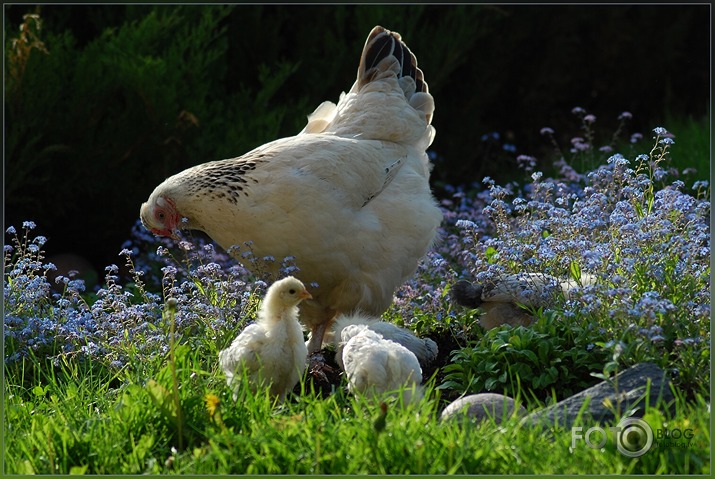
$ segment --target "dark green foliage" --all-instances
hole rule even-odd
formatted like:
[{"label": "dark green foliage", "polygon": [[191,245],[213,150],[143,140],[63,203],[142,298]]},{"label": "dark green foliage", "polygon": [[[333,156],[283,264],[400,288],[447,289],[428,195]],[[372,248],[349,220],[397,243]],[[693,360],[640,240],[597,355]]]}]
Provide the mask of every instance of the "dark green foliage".
[{"label": "dark green foliage", "polygon": [[672,153],[671,166],[683,171],[687,169],[695,169],[695,174],[685,174],[683,180],[687,182],[693,179],[708,179],[711,168],[711,133],[709,116],[700,118],[687,116],[685,117],[668,117],[666,121],[671,131],[676,132],[677,150]]},{"label": "dark green foliage", "polygon": [[255,65],[258,70],[258,87],[239,85],[233,93],[225,92],[227,41],[225,19],[232,9],[188,7],[155,8],[136,20],[103,30],[100,36],[80,48],[70,32],[41,32],[41,40],[48,53],[35,49],[27,57],[23,77],[7,84],[6,203],[13,217],[38,218],[54,240],[53,232],[66,231],[55,243],[56,252],[66,248],[88,255],[100,264],[110,261],[102,256],[120,245],[138,216],[139,207],[161,180],[193,164],[238,154],[277,136],[287,112],[309,112],[303,100],[274,102],[273,96],[295,71],[295,65],[286,63]]},{"label": "dark green foliage", "polygon": [[444,368],[446,375],[442,388],[454,388],[467,394],[489,392],[503,393],[508,396],[527,395],[526,399],[535,399],[544,403],[553,397],[560,400],[579,392],[598,382],[590,373],[602,371],[607,357],[605,351],[588,340],[596,335],[590,328],[581,329],[556,318],[544,316],[532,327],[500,327],[487,331],[483,336],[466,347],[452,352],[452,363]]}]

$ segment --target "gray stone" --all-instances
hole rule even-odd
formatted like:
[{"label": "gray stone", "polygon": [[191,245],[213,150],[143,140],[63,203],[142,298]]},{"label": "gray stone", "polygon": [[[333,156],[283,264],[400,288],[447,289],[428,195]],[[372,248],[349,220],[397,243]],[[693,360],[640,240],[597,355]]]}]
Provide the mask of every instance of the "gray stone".
[{"label": "gray stone", "polygon": [[621,416],[632,413],[634,417],[642,417],[645,411],[647,384],[650,379],[650,387],[648,397],[648,407],[655,407],[661,398],[667,407],[674,402],[669,379],[664,371],[653,363],[641,363],[621,372],[609,381],[604,381],[554,405],[535,412],[522,419],[522,424],[549,426],[560,426],[569,429],[580,415],[583,420],[604,423],[615,420],[614,409],[619,408]]},{"label": "gray stone", "polygon": [[[511,416],[516,409],[516,405],[513,399],[503,395],[491,393],[483,393],[463,397],[456,400],[447,406],[442,412],[440,418],[443,421],[453,419],[461,422],[465,419],[473,420],[477,422],[487,419],[493,418],[497,424],[501,422],[505,414],[505,407],[507,410],[507,416]],[[526,414],[526,409],[520,405],[517,412],[520,417]]]}]

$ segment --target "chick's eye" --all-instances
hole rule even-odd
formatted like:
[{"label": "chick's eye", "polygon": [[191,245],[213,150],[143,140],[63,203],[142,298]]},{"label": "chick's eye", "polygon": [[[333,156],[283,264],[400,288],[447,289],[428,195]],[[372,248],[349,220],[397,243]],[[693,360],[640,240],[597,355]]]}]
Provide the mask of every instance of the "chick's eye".
[{"label": "chick's eye", "polygon": [[294,289],[290,289],[289,292],[289,294],[294,295],[296,292],[296,290]]}]

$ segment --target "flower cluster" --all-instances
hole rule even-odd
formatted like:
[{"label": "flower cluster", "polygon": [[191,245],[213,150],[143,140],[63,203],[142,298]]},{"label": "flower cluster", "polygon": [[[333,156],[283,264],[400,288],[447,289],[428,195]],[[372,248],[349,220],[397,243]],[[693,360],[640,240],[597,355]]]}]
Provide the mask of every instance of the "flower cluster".
[{"label": "flower cluster", "polygon": [[[581,109],[573,110],[581,121],[582,133],[571,142],[570,161],[558,146],[552,128],[541,129],[556,147],[553,175],[544,175],[537,158],[521,154],[516,161],[531,180],[500,185],[488,177],[468,187],[445,186],[441,207],[444,217],[437,243],[417,267],[417,273],[397,291],[387,316],[411,327],[420,334],[429,333],[435,324],[447,324],[461,312],[453,308],[447,291],[459,277],[487,283],[513,273],[543,273],[582,284],[553,303],[550,312],[589,333],[588,348],[636,345],[620,357],[634,361],[653,352],[691,354],[691,363],[699,367],[698,352],[709,348],[710,287],[709,183],[700,179],[688,189],[676,170],[668,166],[670,148],[676,143],[673,135],[663,128],[653,129],[654,146],[646,153],[631,159],[610,150],[631,114],[625,112],[608,148],[594,148],[593,127],[596,118]],[[25,222],[21,234],[11,227],[6,231],[12,240],[4,248],[5,361],[12,363],[30,354],[48,357],[71,355],[96,358],[115,368],[166,354],[170,329],[184,342],[199,348],[204,340],[216,350],[226,345],[246,321],[250,321],[273,273],[283,276],[299,272],[293,258],[255,257],[250,242],[224,251],[202,235],[178,241],[151,236],[138,221],[120,254],[125,264],[107,266],[104,286],[93,292],[85,291],[84,283],[73,276],[56,278],[63,292],[55,293],[47,278],[54,266],[43,261],[44,236],[30,237],[35,223]],[[586,154],[604,159],[587,169],[577,169],[572,161]],[[168,327],[165,303],[170,297],[177,305]],[[587,275],[596,281],[580,282]]]},{"label": "flower cluster", "polygon": [[[163,356],[168,350],[170,329],[165,320],[165,299],[174,298],[178,304],[174,331],[188,343],[197,338],[226,343],[255,312],[257,292],[265,289],[265,283],[260,281],[250,282],[251,276],[225,253],[215,251],[213,245],[202,242],[200,248],[188,242],[181,243],[180,248],[186,255],[183,265],[169,255],[165,240],[139,236],[138,245],[144,246],[153,241],[155,253],[139,256],[139,248],[128,243],[118,256],[123,257],[130,275],[129,281],[122,285],[119,266],[111,265],[106,268],[105,285],[92,293],[86,293],[84,281],[60,276],[55,280],[64,287],[61,293],[54,293],[46,273],[54,269],[54,265],[43,263],[42,245],[46,242],[42,235],[31,239],[32,222],[25,222],[23,235],[12,226],[6,232],[13,237],[11,243],[5,246],[4,297],[4,323],[6,362],[12,363],[30,355],[57,359],[61,356],[91,357],[113,367],[122,367],[130,363]],[[147,284],[158,285],[159,294],[150,292]],[[158,267],[162,270],[158,278],[151,273]],[[133,262],[134,255],[142,268]]]},{"label": "flower cluster", "polygon": [[[587,274],[597,280],[574,290],[555,307],[563,316],[600,325],[600,333],[605,342],[623,339],[624,334],[634,341],[644,341],[647,347],[671,349],[688,342],[709,342],[710,299],[709,294],[710,235],[709,224],[710,205],[707,181],[699,181],[688,191],[676,172],[667,167],[669,149],[674,143],[673,135],[661,127],[653,129],[654,146],[648,154],[639,155],[632,161],[619,154],[614,154],[592,171],[578,173],[565,164],[562,156],[557,162],[559,176],[547,178],[539,171],[533,173],[532,182],[519,188],[512,184],[501,186],[486,178],[489,198],[477,197],[487,205],[481,210],[484,216],[472,212],[453,223],[462,234],[451,233],[451,241],[467,247],[453,256],[459,268],[467,268],[470,276],[478,282],[488,282],[512,273],[537,272],[578,281]],[[584,125],[594,121],[584,114]]]}]

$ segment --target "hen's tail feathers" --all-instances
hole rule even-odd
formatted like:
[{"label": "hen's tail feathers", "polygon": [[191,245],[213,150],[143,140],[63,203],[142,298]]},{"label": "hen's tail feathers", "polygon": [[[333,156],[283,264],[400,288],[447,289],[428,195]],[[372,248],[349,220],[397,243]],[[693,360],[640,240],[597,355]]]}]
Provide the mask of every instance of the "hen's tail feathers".
[{"label": "hen's tail feathers", "polygon": [[397,60],[398,66],[397,76],[399,84],[403,91],[408,102],[412,107],[425,113],[427,124],[431,124],[432,114],[434,109],[433,100],[429,92],[428,84],[424,79],[424,74],[418,66],[416,57],[402,40],[401,35],[376,25],[369,34],[364,47],[359,65],[357,86],[359,90],[365,85],[382,77],[384,73],[394,68],[394,61]]}]

